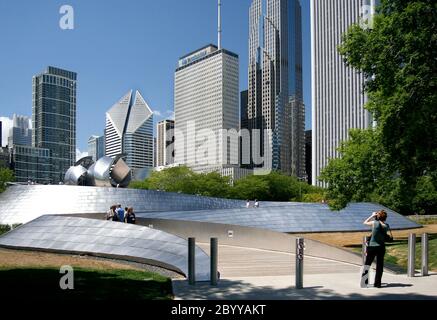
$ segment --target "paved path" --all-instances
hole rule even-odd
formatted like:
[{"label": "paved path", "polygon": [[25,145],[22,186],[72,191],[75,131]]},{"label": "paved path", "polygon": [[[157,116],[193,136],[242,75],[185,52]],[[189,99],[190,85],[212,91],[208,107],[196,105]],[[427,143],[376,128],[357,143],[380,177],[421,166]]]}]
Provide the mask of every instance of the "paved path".
[{"label": "paved path", "polygon": [[[189,286],[186,280],[173,280],[173,288],[176,299],[232,299],[249,300],[328,299],[437,299],[437,272],[427,277],[408,278],[404,275],[396,275],[385,272],[383,276],[383,289],[367,288],[363,289],[359,287],[360,267],[324,259],[305,257],[304,268],[304,289],[298,290],[294,288],[294,255],[285,253],[228,246],[219,246],[219,269],[221,273],[221,279],[217,287],[213,287],[206,283],[198,283],[194,286]],[[208,244],[198,244],[208,252]],[[375,274],[371,273],[371,283]]]},{"label": "paved path", "polygon": [[[295,271],[295,256],[294,254],[275,251],[247,248],[224,245],[219,246],[218,268],[222,278],[235,277],[247,277],[289,275],[294,275]],[[349,264],[337,262],[330,260],[305,256],[304,261],[305,274],[357,272],[359,271],[359,267]],[[199,243],[197,244],[209,254],[209,244]]]}]

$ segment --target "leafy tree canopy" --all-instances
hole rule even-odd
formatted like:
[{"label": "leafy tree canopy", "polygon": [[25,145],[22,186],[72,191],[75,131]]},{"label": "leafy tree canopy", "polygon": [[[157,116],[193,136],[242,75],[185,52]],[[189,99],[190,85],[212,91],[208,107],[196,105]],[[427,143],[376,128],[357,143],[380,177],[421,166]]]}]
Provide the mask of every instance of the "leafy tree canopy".
[{"label": "leafy tree canopy", "polygon": [[0,193],[4,191],[5,191],[7,182],[11,182],[15,180],[14,173],[13,171],[7,168],[0,168]]},{"label": "leafy tree canopy", "polygon": [[435,193],[437,182],[437,90],[436,86],[437,64],[437,2],[432,0],[382,0],[371,28],[353,25],[343,37],[343,41],[339,49],[344,58],[346,64],[362,72],[367,80],[364,89],[368,96],[367,108],[371,113],[377,125],[374,129],[352,131],[349,140],[338,148],[343,158],[331,160],[320,178],[329,184],[328,196],[332,198],[330,203],[333,208],[340,209],[351,201],[378,200],[404,213],[415,211],[428,212],[431,203],[436,206]]}]

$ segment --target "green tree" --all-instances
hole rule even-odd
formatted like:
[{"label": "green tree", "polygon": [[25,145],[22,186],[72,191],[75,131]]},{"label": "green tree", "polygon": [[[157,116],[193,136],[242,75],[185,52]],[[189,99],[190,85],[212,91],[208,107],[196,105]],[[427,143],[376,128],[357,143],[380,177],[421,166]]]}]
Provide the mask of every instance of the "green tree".
[{"label": "green tree", "polygon": [[196,181],[196,174],[186,166],[175,167],[166,169],[159,172],[153,172],[149,178],[145,182],[148,189],[164,191],[171,192],[180,192],[190,194],[195,194],[197,190]]},{"label": "green tree", "polygon": [[15,181],[14,172],[11,170],[7,168],[0,168],[0,193],[5,191],[7,182],[10,182]]},{"label": "green tree", "polygon": [[263,201],[300,201],[305,194],[313,191],[312,187],[304,182],[299,182],[297,178],[289,176],[276,172],[273,172],[267,175],[255,175],[246,177],[236,182],[231,191],[233,197],[240,199],[257,199]]},{"label": "green tree", "polygon": [[387,164],[386,156],[378,139],[376,131],[372,129],[362,130],[350,130],[350,139],[342,143],[338,150],[341,157],[330,160],[329,165],[321,172],[320,179],[328,184],[327,196],[331,207],[336,210],[343,209],[350,201],[371,201],[370,196],[378,185],[386,185],[386,180],[390,180],[392,170]]},{"label": "green tree", "polygon": [[218,197],[225,198],[229,197],[230,189],[231,189],[230,182],[230,178],[225,176],[226,177],[222,177],[218,172],[214,172],[206,174],[200,174],[196,176],[195,183],[196,190],[195,193],[203,196]]},{"label": "green tree", "polygon": [[264,201],[270,200],[269,195],[269,183],[260,176],[251,175],[237,181],[235,183],[231,191],[232,197],[236,199],[256,199]]},{"label": "green tree", "polygon": [[351,134],[351,139],[339,148],[344,159],[332,160],[321,176],[322,180],[329,183],[329,195],[332,207],[338,209],[344,207],[349,201],[375,199],[393,203],[400,211],[406,213],[412,210],[421,201],[418,192],[424,192],[423,187],[431,193],[436,189],[437,155],[437,92],[436,88],[437,52],[437,2],[430,0],[405,1],[401,0],[383,0],[374,19],[372,28],[366,28],[355,25],[344,35],[342,44],[339,49],[344,58],[346,64],[359,70],[366,77],[365,90],[368,96],[367,108],[372,114],[377,123],[376,129],[359,131]]}]

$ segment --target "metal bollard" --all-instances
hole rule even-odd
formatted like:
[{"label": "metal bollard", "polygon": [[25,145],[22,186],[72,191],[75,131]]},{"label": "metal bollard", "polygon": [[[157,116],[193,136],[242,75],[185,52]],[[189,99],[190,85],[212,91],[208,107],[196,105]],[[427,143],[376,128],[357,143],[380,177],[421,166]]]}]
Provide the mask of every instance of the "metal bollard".
[{"label": "metal bollard", "polygon": [[363,237],[362,246],[362,265],[364,265],[366,260],[367,244],[366,240],[366,236]]},{"label": "metal bollard", "polygon": [[297,238],[296,241],[296,281],[295,285],[297,289],[302,289],[303,287],[303,269],[304,249],[304,239],[302,238]]},{"label": "metal bollard", "polygon": [[195,285],[195,238],[188,238],[188,280],[190,285]]},{"label": "metal bollard", "polygon": [[407,273],[408,277],[414,277],[415,275],[415,252],[416,238],[416,234],[410,233],[408,239],[408,268]]},{"label": "metal bollard", "polygon": [[210,241],[210,284],[214,286],[216,286],[218,281],[218,267],[217,269],[218,261],[218,238],[211,238]]},{"label": "metal bollard", "polygon": [[423,235],[422,233],[421,243],[422,255],[421,274],[423,276],[428,276],[428,256],[429,254],[428,249],[429,251],[428,244],[428,234],[424,233]]}]

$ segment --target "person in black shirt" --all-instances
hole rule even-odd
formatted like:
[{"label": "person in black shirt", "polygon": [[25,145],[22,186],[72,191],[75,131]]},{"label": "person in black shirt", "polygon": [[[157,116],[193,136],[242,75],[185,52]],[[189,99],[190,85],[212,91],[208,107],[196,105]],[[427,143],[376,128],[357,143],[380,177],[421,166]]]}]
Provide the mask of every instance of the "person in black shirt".
[{"label": "person in black shirt", "polygon": [[136,217],[134,211],[132,207],[129,207],[127,210],[127,212],[125,218],[125,222],[129,224],[135,224],[136,222]]}]

